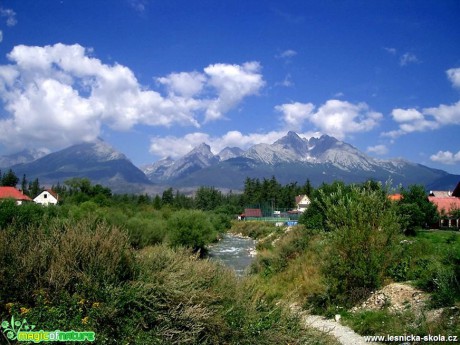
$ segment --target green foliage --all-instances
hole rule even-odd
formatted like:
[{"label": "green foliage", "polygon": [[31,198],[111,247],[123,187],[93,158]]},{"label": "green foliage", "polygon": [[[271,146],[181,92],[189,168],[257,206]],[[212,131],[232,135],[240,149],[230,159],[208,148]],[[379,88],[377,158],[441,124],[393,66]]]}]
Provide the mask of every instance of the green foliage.
[{"label": "green foliage", "polygon": [[26,227],[30,225],[38,225],[42,221],[44,216],[52,217],[57,216],[52,212],[56,209],[52,206],[50,206],[50,209],[46,209],[39,204],[31,203],[25,203],[21,205],[16,205],[15,200],[5,200],[0,203],[0,229],[5,228],[14,223],[16,227]]},{"label": "green foliage", "polygon": [[400,215],[402,228],[407,235],[415,235],[415,230],[428,227],[429,225],[437,223],[438,217],[436,206],[429,201],[424,188],[420,185],[411,185],[406,189],[402,188],[401,193],[403,197],[399,202],[398,214]]},{"label": "green foliage", "polygon": [[277,230],[277,228],[274,224],[260,221],[235,221],[232,225],[231,232],[235,234],[241,234],[239,235],[250,237],[254,239],[259,239],[267,236]]},{"label": "green foliage", "polygon": [[8,171],[1,176],[1,186],[5,186],[16,187],[19,181],[19,179],[12,170],[13,169],[9,169]]},{"label": "green foliage", "polygon": [[324,216],[325,228],[331,232],[329,245],[323,256],[323,271],[328,290],[330,300],[349,307],[361,299],[370,291],[381,286],[389,268],[396,259],[396,246],[400,230],[396,213],[394,207],[386,198],[386,193],[372,185],[366,184],[362,186],[352,186],[345,188],[338,186],[337,191],[326,195],[323,189],[319,191],[321,202],[319,206]]},{"label": "green foliage", "polygon": [[[183,248],[171,249],[164,245],[146,248],[135,255],[124,232],[117,228],[92,218],[85,218],[78,222],[56,219],[46,225],[23,228],[8,227],[0,232],[0,320],[27,318],[28,322],[41,328],[96,332],[97,344],[268,344],[286,344],[327,343],[317,335],[302,329],[298,319],[285,312],[281,307],[260,298],[256,288],[249,281],[237,279],[230,270],[207,260],[201,260],[190,251]],[[181,211],[180,219],[193,215],[201,219],[204,213],[186,214]],[[150,216],[144,213],[145,219],[158,219],[157,214]]]},{"label": "green foliage", "polygon": [[195,210],[181,210],[174,213],[167,221],[168,235],[168,241],[173,247],[182,246],[191,248],[195,251],[205,251],[206,245],[215,240],[217,235],[217,233],[214,228],[207,215],[203,211]]}]

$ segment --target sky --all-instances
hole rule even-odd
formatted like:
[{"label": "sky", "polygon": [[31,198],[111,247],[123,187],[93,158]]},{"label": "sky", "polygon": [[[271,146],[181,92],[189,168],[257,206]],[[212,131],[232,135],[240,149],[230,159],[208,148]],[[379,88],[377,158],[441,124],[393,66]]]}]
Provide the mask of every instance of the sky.
[{"label": "sky", "polygon": [[167,156],[178,157],[205,141],[216,154],[226,146],[246,148],[259,143],[272,143],[292,130],[307,138],[327,134],[351,144],[372,157],[382,159],[401,158],[460,175],[460,0],[381,1],[237,0],[0,0],[0,155],[10,154],[28,148],[38,148],[52,152],[80,142],[101,138],[126,155],[138,166],[151,163]]}]

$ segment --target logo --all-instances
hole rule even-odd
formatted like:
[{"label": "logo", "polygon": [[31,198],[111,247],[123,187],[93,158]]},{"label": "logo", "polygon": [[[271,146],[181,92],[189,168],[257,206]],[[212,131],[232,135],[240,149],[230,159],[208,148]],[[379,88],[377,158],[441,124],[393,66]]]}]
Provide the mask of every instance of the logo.
[{"label": "logo", "polygon": [[28,323],[26,319],[21,319],[23,321],[15,320],[13,315],[10,321],[3,321],[1,324],[2,331],[8,340],[15,340],[19,342],[32,342],[36,343],[45,342],[62,342],[66,341],[81,342],[86,341],[93,342],[95,339],[95,332],[85,331],[81,332],[73,331],[59,331],[61,330],[47,331],[41,330],[35,331],[35,326]]}]

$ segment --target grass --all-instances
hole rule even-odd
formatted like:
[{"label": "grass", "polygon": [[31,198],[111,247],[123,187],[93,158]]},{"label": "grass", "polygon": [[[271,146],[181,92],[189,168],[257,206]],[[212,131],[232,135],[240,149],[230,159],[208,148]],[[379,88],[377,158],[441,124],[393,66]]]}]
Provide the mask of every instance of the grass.
[{"label": "grass", "polygon": [[9,227],[0,231],[0,320],[10,320],[13,315],[16,320],[27,318],[28,323],[36,325],[37,329],[56,330],[95,331],[98,344],[266,344],[338,344],[322,333],[302,328],[299,318],[283,307],[266,298],[251,279],[238,279],[231,270],[214,262],[200,259],[192,250],[180,247],[171,248],[164,244],[146,247],[140,250],[134,250],[125,231],[100,220],[82,218],[78,223],[57,219],[45,225],[22,228]]},{"label": "grass", "polygon": [[[387,309],[372,311],[348,312],[344,309],[330,308],[327,301],[327,285],[321,267],[330,242],[329,233],[309,231],[299,226],[288,232],[280,232],[278,228],[271,235],[266,233],[268,228],[256,229],[256,224],[245,225],[246,233],[259,235],[258,255],[252,266],[253,279],[260,293],[272,301],[282,300],[296,302],[307,308],[314,306],[313,312],[331,316],[339,312],[343,317],[344,323],[362,335],[403,334],[448,334],[455,335],[459,334],[460,316],[459,280],[458,271],[460,267],[460,233],[451,231],[418,231],[415,237],[403,237],[395,243],[397,255],[396,264],[390,268],[385,282],[389,283],[395,280],[402,281],[411,280],[413,284],[429,292],[433,298],[421,315],[415,315],[410,309],[399,314],[390,313]],[[443,307],[438,318],[432,317],[434,312],[429,309]],[[238,231],[243,227],[238,224]]]}]

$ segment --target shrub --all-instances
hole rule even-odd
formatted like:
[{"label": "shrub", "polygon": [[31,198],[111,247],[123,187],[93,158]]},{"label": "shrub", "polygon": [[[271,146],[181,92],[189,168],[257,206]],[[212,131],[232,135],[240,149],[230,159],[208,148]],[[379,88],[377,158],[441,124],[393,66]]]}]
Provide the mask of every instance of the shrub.
[{"label": "shrub", "polygon": [[332,231],[330,238],[330,244],[324,254],[324,259],[323,271],[328,288],[328,292],[331,299],[346,306],[350,306],[366,296],[370,291],[379,287],[396,257],[396,241],[400,232],[398,221],[394,207],[389,203],[384,193],[380,190],[352,186],[348,192],[339,187],[336,193],[321,196],[324,202],[323,211],[328,229]]},{"label": "shrub", "polygon": [[174,247],[181,246],[192,248],[195,251],[204,251],[207,244],[216,239],[217,234],[208,217],[203,211],[193,210],[181,210],[172,214],[172,216],[167,221],[168,235],[168,243]]}]

